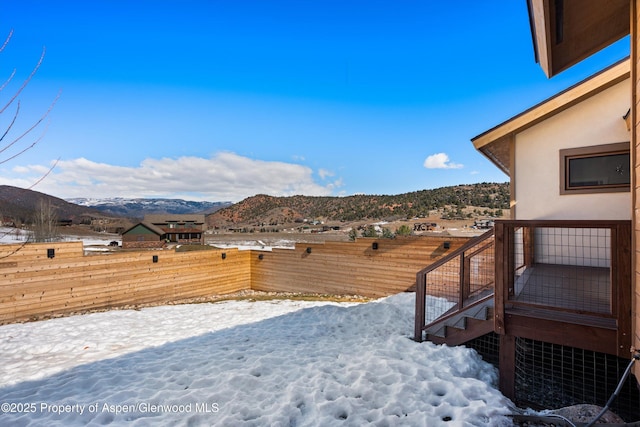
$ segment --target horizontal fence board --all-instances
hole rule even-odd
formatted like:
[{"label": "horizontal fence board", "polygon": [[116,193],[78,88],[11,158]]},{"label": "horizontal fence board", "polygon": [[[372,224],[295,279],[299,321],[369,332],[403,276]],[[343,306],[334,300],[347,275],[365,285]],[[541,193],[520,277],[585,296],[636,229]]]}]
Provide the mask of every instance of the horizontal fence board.
[{"label": "horizontal fence board", "polygon": [[[416,272],[467,242],[466,238],[424,236],[392,239],[359,239],[353,242],[334,242],[299,244],[293,249],[274,249],[270,251],[219,249],[206,251],[178,252],[171,250],[144,250],[85,255],[81,242],[44,243],[21,245],[0,245],[0,274],[0,324],[91,310],[193,299],[251,289],[261,291],[333,294],[381,297],[404,291],[415,285]],[[48,258],[46,249],[54,249],[55,257]],[[378,242],[378,250],[372,248],[372,242]],[[449,242],[449,249],[444,249],[444,241]]]},{"label": "horizontal fence board", "polygon": [[[252,256],[252,289],[266,291],[352,294],[373,297],[381,297],[408,290],[414,286],[416,273],[442,256],[452,252],[467,242],[468,238],[456,238],[444,237],[417,237],[390,239],[359,239],[354,242],[327,242],[323,244],[298,245],[295,250],[275,250],[271,253],[264,253],[262,261]],[[378,250],[371,249],[373,242],[378,242]],[[449,242],[449,249],[444,249],[444,241]],[[311,248],[311,253],[306,252],[306,247]]]},{"label": "horizontal fence board", "polygon": [[[116,253],[84,255],[81,241],[69,243],[14,245],[0,245],[0,253],[12,254],[0,262],[0,322],[5,323],[53,315],[138,304],[168,302],[193,298],[198,298],[250,289],[249,252],[234,249],[185,252],[165,251],[124,251]],[[47,251],[50,247],[55,250],[54,258],[47,258]],[[153,255],[158,256],[158,262],[153,262]],[[224,251],[226,258],[221,258]]]},{"label": "horizontal fence board", "polygon": [[84,251],[82,242],[54,242],[52,243],[38,243],[18,244],[0,245],[0,262],[9,260],[10,257],[12,261],[18,261],[22,259],[35,260],[48,260],[48,249],[54,249],[54,259],[61,259],[82,256]]}]

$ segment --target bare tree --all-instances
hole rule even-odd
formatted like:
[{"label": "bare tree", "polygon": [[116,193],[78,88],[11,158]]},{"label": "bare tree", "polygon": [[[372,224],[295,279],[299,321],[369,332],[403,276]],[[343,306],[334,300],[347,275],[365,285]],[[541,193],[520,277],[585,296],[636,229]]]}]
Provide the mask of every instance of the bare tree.
[{"label": "bare tree", "polygon": [[[6,103],[0,105],[0,119],[2,123],[0,130],[0,166],[12,160],[35,147],[42,139],[46,132],[46,125],[39,135],[34,135],[34,131],[41,129],[43,123],[48,117],[59,97],[59,92],[44,114],[24,129],[17,129],[16,123],[20,114],[21,106],[20,95],[27,86],[41,66],[45,56],[46,49],[43,47],[39,60],[25,79],[6,99]],[[0,95],[4,95],[5,90],[10,90],[10,84],[16,75],[15,67],[4,81],[0,83]],[[0,46],[0,54],[6,49],[13,35],[12,29]],[[57,164],[57,159],[47,172],[28,188],[31,189],[45,178]]]},{"label": "bare tree", "polygon": [[[0,107],[0,118],[11,106],[14,110],[8,124],[0,137],[0,153],[3,157],[0,158],[0,164],[6,163],[33,148],[41,141],[46,131],[46,127],[41,134],[30,141],[26,140],[36,128],[38,128],[49,115],[58,99],[61,93],[59,93],[44,114],[30,126],[25,130],[20,131],[13,128],[20,114],[21,102],[18,97],[27,86],[41,66],[45,55],[46,50],[43,46],[41,56],[29,75],[4,105]],[[14,68],[10,75],[0,87],[0,95],[12,81],[16,74],[16,69]],[[13,34],[13,30],[11,30],[0,48],[0,53],[2,53],[8,44]],[[28,188],[32,188],[45,177],[43,176]],[[45,176],[50,172],[54,165]]]},{"label": "bare tree", "polygon": [[41,199],[39,205],[39,206],[34,215],[33,226],[32,231],[33,241],[38,242],[51,242],[59,239],[59,235],[57,223],[57,217],[56,210],[49,200],[46,201]]},{"label": "bare tree", "polygon": [[22,239],[22,229],[23,225],[21,220],[19,219],[14,219],[13,223],[14,229],[14,240],[18,241]]}]

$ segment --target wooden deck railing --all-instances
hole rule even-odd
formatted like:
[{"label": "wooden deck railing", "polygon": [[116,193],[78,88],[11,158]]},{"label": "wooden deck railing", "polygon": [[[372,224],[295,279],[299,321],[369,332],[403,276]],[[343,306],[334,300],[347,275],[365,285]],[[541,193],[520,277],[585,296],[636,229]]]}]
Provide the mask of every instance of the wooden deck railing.
[{"label": "wooden deck railing", "polygon": [[[414,338],[421,342],[425,330],[446,318],[472,306],[495,291],[493,309],[494,331],[501,335],[510,334],[543,341],[565,343],[614,354],[627,352],[631,342],[631,221],[541,221],[501,220],[496,222],[494,230],[470,241],[453,253],[416,274],[416,308]],[[537,322],[546,324],[545,328],[532,326]],[[572,329],[571,336],[561,333]]]},{"label": "wooden deck railing", "polygon": [[631,221],[599,221],[585,220],[567,221],[563,220],[543,221],[500,220],[495,224],[496,256],[495,328],[497,333],[505,333],[505,316],[509,313],[523,312],[532,313],[545,313],[546,317],[593,325],[610,325],[618,331],[618,341],[621,345],[630,339],[631,323]]},{"label": "wooden deck railing", "polygon": [[[493,229],[471,240],[449,255],[439,260],[417,273],[416,280],[416,307],[415,316],[414,339],[419,342],[423,340],[423,332],[436,316],[440,317],[445,313],[451,313],[471,305],[494,291],[494,233]],[[434,297],[427,306],[426,299],[427,295]]]}]

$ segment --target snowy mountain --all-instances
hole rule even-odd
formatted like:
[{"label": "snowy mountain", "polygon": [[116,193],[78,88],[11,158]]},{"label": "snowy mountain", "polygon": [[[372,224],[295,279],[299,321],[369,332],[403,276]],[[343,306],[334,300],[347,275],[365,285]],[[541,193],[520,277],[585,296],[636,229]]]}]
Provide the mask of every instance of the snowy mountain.
[{"label": "snowy mountain", "polygon": [[132,218],[142,218],[148,214],[161,214],[165,213],[174,214],[208,214],[231,205],[231,202],[206,202],[190,201],[178,199],[154,199],[132,198],[110,198],[104,199],[82,198],[67,199],[68,202],[78,205],[93,208],[105,213]]}]

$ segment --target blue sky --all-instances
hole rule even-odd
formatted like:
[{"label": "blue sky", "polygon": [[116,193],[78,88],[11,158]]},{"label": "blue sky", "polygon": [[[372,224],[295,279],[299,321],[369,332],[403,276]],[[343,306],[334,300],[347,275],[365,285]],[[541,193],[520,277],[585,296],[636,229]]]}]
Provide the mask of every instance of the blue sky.
[{"label": "blue sky", "polygon": [[[16,70],[15,78],[0,92],[2,106],[30,72],[46,46],[45,62],[20,96],[19,120],[0,148],[39,118],[61,91],[60,97],[45,123],[0,156],[0,162],[45,135],[32,150],[0,165],[0,184],[29,188],[60,159],[49,175],[32,189],[59,197],[162,197],[215,201],[238,201],[255,194],[310,195],[395,194],[459,184],[507,181],[507,177],[474,149],[470,139],[622,58],[630,53],[626,38],[549,81],[535,62],[525,0],[399,1],[261,1],[169,0],[1,1],[0,38],[14,32],[0,59],[0,82]],[[13,116],[16,104],[0,115],[0,129],[5,129]]]}]

